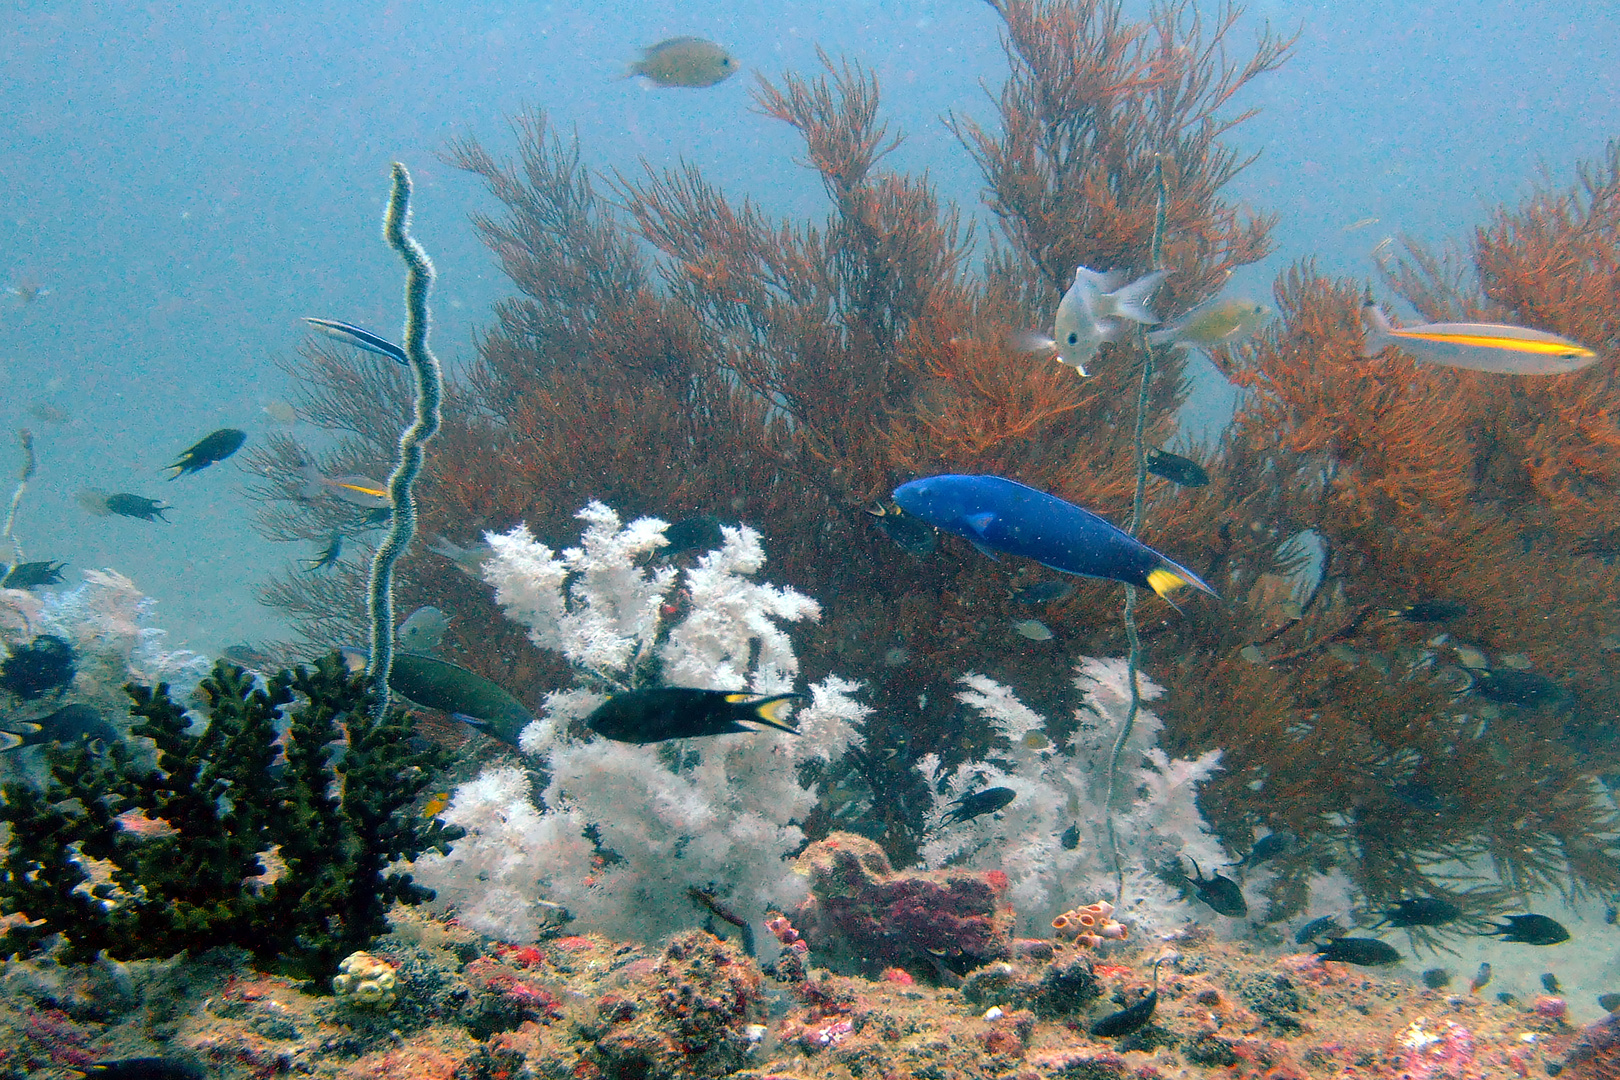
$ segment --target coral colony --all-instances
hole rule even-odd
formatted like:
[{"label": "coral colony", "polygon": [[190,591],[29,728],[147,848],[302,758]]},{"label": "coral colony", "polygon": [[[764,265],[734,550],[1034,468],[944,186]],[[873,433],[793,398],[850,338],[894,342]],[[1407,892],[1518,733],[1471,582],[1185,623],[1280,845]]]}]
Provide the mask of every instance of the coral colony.
[{"label": "coral colony", "polygon": [[[1186,393],[1186,350],[1100,334],[1086,376],[1018,344],[1049,330],[1079,267],[1163,279],[1152,308],[1169,322],[1216,300],[1230,272],[1265,256],[1273,219],[1242,214],[1223,191],[1246,162],[1225,142],[1232,96],[1285,59],[1291,44],[1265,33],[1240,53],[1232,8],[1209,21],[1175,1],[1135,24],[1108,0],[995,0],[1010,68],[991,119],[950,121],[983,173],[1001,242],[985,256],[926,178],[891,171],[876,78],[854,62],[756,85],[758,108],[797,131],[831,204],[824,222],[779,222],[713,188],[694,167],[601,180],[538,112],[519,118],[516,165],[460,140],[448,157],[486,183],[505,213],[475,221],[520,294],[499,307],[464,384],[439,392],[426,334],[427,262],[412,263],[411,329],[403,351],[348,325],[302,353],[299,415],[337,435],[320,453],[279,434],[247,449],[266,534],[332,553],[264,587],[318,649],[370,640],[370,676],[353,675],[333,656],[264,678],[160,649],[133,585],[109,572],[66,594],[0,590],[1,690],[23,719],[51,716],[70,686],[127,736],[45,751],[45,783],[4,786],[3,933],[34,1010],[18,1021],[0,994],[0,1067],[95,1066],[76,1008],[95,979],[154,1017],[121,959],[235,943],[263,967],[321,977],[337,997],[289,1018],[293,989],[239,965],[195,997],[203,1052],[259,1076],[319,1070],[325,1051],[353,1057],[352,1075],[704,1080],[720,1076],[1155,1077],[1195,1066],[1245,1076],[1461,1077],[1548,1074],[1620,1076],[1613,1020],[1571,1040],[1561,996],[1519,1008],[1460,993],[1376,983],[1348,968],[1401,958],[1389,941],[1316,933],[1349,911],[1415,913],[1403,930],[1492,926],[1516,946],[1558,948],[1566,927],[1501,905],[1533,888],[1620,891],[1614,814],[1591,770],[1613,771],[1620,538],[1620,383],[1608,378],[1620,309],[1606,302],[1620,239],[1620,143],[1566,192],[1543,189],[1477,231],[1465,274],[1416,248],[1383,263],[1379,283],[1433,322],[1525,323],[1608,352],[1589,372],[1523,378],[1419,365],[1396,348],[1363,357],[1366,285],[1295,266],[1276,285],[1277,322],[1209,356],[1247,396],[1218,443],[1151,481]],[[1220,594],[1182,610],[1121,587],[984,555],[901,514],[889,496],[910,481],[944,472],[1011,479],[1105,516]],[[440,663],[511,701],[500,748],[459,724],[387,707],[393,596],[450,613]],[[664,687],[771,699],[782,728],[656,740],[602,738],[585,722],[610,696]],[[1263,960],[1219,940],[1287,919],[1307,953]],[[111,1075],[195,1076],[187,1062],[131,1057]],[[1444,861],[1495,871],[1476,893],[1443,888]],[[415,509],[434,544],[407,551]],[[400,170],[389,222],[404,225]]]},{"label": "coral colony", "polygon": [[[578,515],[587,525],[579,546],[556,554],[522,528],[489,539],[494,553],[482,568],[504,610],[527,627],[533,643],[561,654],[579,671],[581,687],[550,693],[539,720],[522,733],[521,743],[550,778],[536,810],[527,774],[511,767],[492,768],[456,791],[443,819],[469,833],[448,856],[423,858],[413,872],[456,909],[461,922],[509,940],[533,940],[543,924],[535,899],[565,906],[580,927],[655,939],[694,922],[693,887],[749,919],[763,920],[767,908],[792,906],[805,896],[805,880],[782,861],[805,841],[799,825],[815,805],[817,791],[799,778],[802,765],[833,760],[860,741],[855,726],[871,711],[851,696],[857,685],[830,675],[809,687],[809,704],[795,714],[796,737],[771,730],[637,747],[589,736],[575,726],[612,690],[644,684],[653,673],[669,684],[770,694],[791,690],[800,665],[782,623],[814,619],[820,607],[794,590],[749,580],[765,563],[759,534],[747,528],[723,528],[724,543],[683,571],[644,564],[663,542],[664,522],[645,518],[623,525],[611,509],[594,503]],[[674,595],[683,596],[684,616],[672,622],[665,613]]]},{"label": "coral colony", "polygon": [[[822,790],[857,793],[803,821],[814,836],[838,824],[878,839],[898,866],[957,842],[916,764],[927,754],[970,795],[975,767],[1000,762],[1005,735],[959,693],[968,672],[1018,690],[1052,744],[1045,768],[1084,767],[1073,737],[1085,694],[1071,682],[1076,658],[1127,655],[1118,587],[1080,579],[1072,594],[1033,607],[1023,600],[1055,577],[1029,562],[983,559],[955,536],[927,545],[896,531],[884,502],[901,483],[942,472],[1008,477],[1126,525],[1138,480],[1132,413],[1148,355],[1136,334],[1101,345],[1086,377],[1015,345],[1021,334],[1047,332],[1078,265],[1134,277],[1170,269],[1151,306],[1168,323],[1217,296],[1230,271],[1264,256],[1273,219],[1241,213],[1226,187],[1246,160],[1226,142],[1234,94],[1284,60],[1290,43],[1267,35],[1239,50],[1230,18],[1201,22],[1182,4],[1134,24],[1113,3],[1000,2],[1010,71],[990,117],[953,116],[955,131],[983,171],[1002,242],[981,261],[929,180],[894,168],[875,78],[853,62],[760,85],[758,106],[794,129],[829,196],[825,221],[777,221],[715,187],[694,167],[602,179],[540,113],[518,118],[519,161],[503,163],[470,139],[453,144],[452,160],[485,182],[504,210],[476,223],[517,290],[499,310],[419,482],[424,532],[466,549],[521,522],[554,544],[575,534],[571,516],[591,497],[632,519],[713,517],[758,528],[776,577],[820,601],[822,619],[795,629],[795,651],[812,680],[837,671],[874,711],[863,751],[828,764]],[[1598,373],[1518,377],[1419,365],[1396,349],[1362,358],[1364,282],[1328,279],[1306,264],[1281,275],[1270,321],[1247,343],[1208,351],[1247,397],[1218,443],[1194,456],[1210,482],[1189,488],[1146,474],[1139,540],[1198,574],[1225,599],[1172,608],[1149,596],[1138,607],[1143,668],[1166,692],[1155,706],[1166,763],[1221,756],[1196,793],[1209,828],[1197,865],[1216,874],[1268,832],[1295,837],[1250,890],[1264,919],[1296,918],[1349,885],[1370,908],[1436,892],[1436,851],[1496,867],[1506,888],[1620,888],[1611,816],[1591,773],[1614,754],[1611,596],[1620,591],[1618,388]],[[1528,324],[1599,349],[1620,338],[1604,274],[1616,242],[1620,147],[1565,191],[1544,189],[1487,222],[1460,277],[1420,250],[1387,260],[1374,294],[1411,300],[1422,320]],[[312,341],[295,369],[309,382],[299,410],[341,436],[325,456],[281,438],[254,450],[268,534],[313,547],[346,528],[358,553],[368,544],[357,507],[296,500],[298,467],[316,457],[325,475],[378,474],[411,403],[403,368],[391,359]],[[455,611],[446,655],[526,698],[582,688],[554,648],[533,649],[462,562],[420,550],[399,563],[401,603]],[[356,640],[365,630],[353,567],[275,577],[265,591],[318,643]],[[1153,349],[1142,437],[1146,447],[1173,445],[1189,351]],[[1045,914],[1094,897],[1057,895],[1035,863],[1008,875],[1047,895]],[[1141,757],[1119,761],[1120,812]],[[1016,748],[1032,781],[1040,752]]]}]

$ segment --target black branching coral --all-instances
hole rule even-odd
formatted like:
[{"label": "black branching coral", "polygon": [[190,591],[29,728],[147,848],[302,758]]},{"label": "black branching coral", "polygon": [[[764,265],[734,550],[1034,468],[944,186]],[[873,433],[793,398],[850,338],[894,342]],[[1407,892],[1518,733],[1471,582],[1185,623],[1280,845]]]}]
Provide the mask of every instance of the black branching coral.
[{"label": "black branching coral", "polygon": [[155,743],[156,757],[122,741],[97,754],[85,747],[52,752],[46,790],[22,783],[5,784],[0,811],[12,834],[0,873],[0,912],[26,915],[0,934],[0,954],[28,952],[60,934],[65,959],[160,957],[227,944],[240,945],[271,966],[306,977],[328,976],[342,957],[388,929],[387,910],[394,901],[415,905],[434,895],[389,865],[434,848],[445,852],[460,832],[414,814],[411,806],[443,762],[439,748],[413,749],[411,723],[401,709],[374,721],[364,677],[350,674],[335,655],[273,676],[260,687],[244,670],[221,661],[201,684],[209,723],[194,726],[166,689],[129,684],[135,735]]}]

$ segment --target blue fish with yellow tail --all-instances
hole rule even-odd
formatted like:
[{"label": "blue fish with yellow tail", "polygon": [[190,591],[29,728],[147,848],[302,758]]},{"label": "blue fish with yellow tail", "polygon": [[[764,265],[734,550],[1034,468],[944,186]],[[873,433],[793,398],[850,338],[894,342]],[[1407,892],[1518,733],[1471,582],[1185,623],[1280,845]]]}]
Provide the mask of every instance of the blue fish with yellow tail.
[{"label": "blue fish with yellow tail", "polygon": [[997,476],[945,474],[916,480],[894,489],[893,498],[903,511],[947,532],[964,537],[987,554],[1001,552],[1026,557],[1061,572],[1116,581],[1151,589],[1163,598],[1187,584],[1214,597],[1218,595],[1198,575],[1142,543],[1095,514],[1049,494]]}]

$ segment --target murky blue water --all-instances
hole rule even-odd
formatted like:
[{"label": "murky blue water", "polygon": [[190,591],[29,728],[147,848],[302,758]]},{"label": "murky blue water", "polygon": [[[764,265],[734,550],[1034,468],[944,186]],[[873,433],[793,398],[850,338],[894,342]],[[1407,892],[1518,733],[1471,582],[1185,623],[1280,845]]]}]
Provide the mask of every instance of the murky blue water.
[{"label": "murky blue water", "polygon": [[[0,284],[36,283],[48,291],[32,304],[0,301],[0,426],[37,428],[41,466],[20,527],[29,558],[66,558],[73,568],[115,565],[162,602],[158,620],[203,649],[278,631],[275,617],[252,602],[248,585],[264,564],[306,554],[264,544],[250,530],[232,467],[168,485],[159,469],[195,437],[227,423],[261,434],[271,423],[261,407],[288,392],[268,356],[291,351],[306,313],[394,328],[401,272],[376,235],[390,158],[408,162],[417,177],[416,231],[439,264],[435,345],[447,362],[465,359],[490,303],[508,290],[466,221],[489,203],[474,182],[436,160],[449,137],[473,134],[498,153],[511,146],[505,118],[526,105],[546,106],[562,127],[577,126],[589,160],[607,170],[690,161],[731,194],[747,193],[773,212],[821,214],[820,185],[787,162],[797,147],[789,131],[749,110],[749,75],[704,92],[662,91],[618,77],[643,44],[687,32],[725,42],[751,71],[812,70],[816,46],[868,63],[881,79],[892,124],[909,136],[894,164],[929,169],[946,193],[975,206],[979,178],[939,118],[948,110],[989,117],[980,81],[997,84],[1004,69],[991,9],[968,0],[880,0],[874,3],[461,4],[432,1],[378,6],[166,3],[130,7],[29,2],[8,11],[0,41],[0,95],[7,116],[0,144]],[[1278,254],[1236,283],[1260,296],[1286,261],[1314,255],[1327,270],[1366,273],[1371,245],[1403,230],[1430,242],[1459,235],[1499,201],[1519,195],[1543,165],[1560,181],[1620,130],[1620,10],[1604,4],[1428,4],[1270,3],[1253,4],[1245,22],[1303,29],[1296,57],[1280,72],[1262,79],[1236,104],[1263,109],[1236,141],[1263,154],[1236,189],[1255,208],[1279,212]],[[174,503],[169,526],[87,518],[72,497],[83,486],[138,492]],[[28,416],[33,404],[48,403],[72,418],[59,425]],[[1210,386],[1198,424],[1220,416],[1224,397]],[[0,474],[15,457],[0,439]]]}]

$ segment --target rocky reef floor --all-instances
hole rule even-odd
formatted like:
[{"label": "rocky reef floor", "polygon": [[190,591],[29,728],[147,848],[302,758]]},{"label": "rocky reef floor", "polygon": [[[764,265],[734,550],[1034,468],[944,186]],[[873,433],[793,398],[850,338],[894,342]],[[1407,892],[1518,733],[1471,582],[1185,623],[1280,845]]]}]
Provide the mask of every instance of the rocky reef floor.
[{"label": "rocky reef floor", "polygon": [[[1557,997],[1508,1004],[1455,989],[1432,990],[1381,973],[1301,955],[1267,955],[1195,933],[1167,943],[1110,943],[1102,954],[1063,943],[1018,940],[1012,957],[957,976],[942,962],[933,981],[892,968],[875,979],[830,974],[801,951],[762,966],[732,942],[695,929],[654,947],[566,935],[528,947],[499,943],[419,911],[399,909],[393,930],[370,950],[394,968],[396,998],[381,1009],[252,971],[244,954],[222,949],[194,958],[70,967],[13,959],[0,968],[0,1077],[67,1078],[90,1063],[158,1057],[180,1076],[444,1080],[712,1080],[971,1080],[1100,1080],[1212,1076],[1446,1078],[1616,1075],[1607,1044],[1570,1055],[1579,1038]],[[1116,1039],[1090,1036],[1091,1024],[1140,1000],[1150,986],[1152,960],[1168,952],[1174,956],[1160,965],[1157,1008],[1148,1024]]]}]

